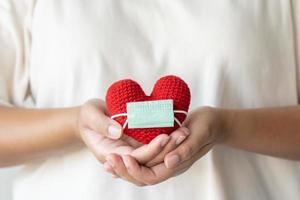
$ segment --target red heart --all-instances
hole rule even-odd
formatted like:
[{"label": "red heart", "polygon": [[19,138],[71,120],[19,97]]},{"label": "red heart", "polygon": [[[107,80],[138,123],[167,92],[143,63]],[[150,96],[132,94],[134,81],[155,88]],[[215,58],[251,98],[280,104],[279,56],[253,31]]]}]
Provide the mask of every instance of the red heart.
[{"label": "red heart", "polygon": [[[154,100],[173,99],[174,110],[181,110],[188,111],[191,97],[189,88],[187,84],[181,79],[176,76],[170,75],[160,78],[155,84],[151,94],[148,96],[145,94],[140,85],[136,82],[130,79],[126,79],[118,81],[112,84],[109,88],[106,95],[106,102],[108,111],[110,116],[122,113],[126,113],[126,103],[129,102],[147,101]],[[158,128],[130,128],[129,130],[127,125],[125,128],[124,133],[142,143],[147,144],[154,138],[160,134],[169,134],[179,127],[178,123],[174,123],[174,127]],[[180,113],[176,113],[175,116],[182,123],[186,117],[185,114]],[[126,116],[121,116],[114,119],[123,125],[127,118]]]}]

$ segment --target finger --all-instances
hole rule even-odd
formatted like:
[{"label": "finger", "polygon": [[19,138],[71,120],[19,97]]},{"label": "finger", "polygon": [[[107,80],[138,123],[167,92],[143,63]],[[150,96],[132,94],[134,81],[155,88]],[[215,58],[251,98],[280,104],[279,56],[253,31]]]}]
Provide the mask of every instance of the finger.
[{"label": "finger", "polygon": [[123,155],[125,156],[122,156],[124,163],[130,176],[134,178],[136,180],[146,185],[150,185],[154,184],[154,180],[156,180],[155,174],[150,170],[152,169],[143,166],[138,163],[132,156],[128,155]]},{"label": "finger", "polygon": [[188,137],[189,133],[189,129],[188,129],[185,127],[180,127],[172,133],[170,135],[170,140],[160,153],[153,159],[146,163],[147,168],[148,167],[151,167],[158,164],[159,163],[163,162],[164,160],[165,155],[176,148],[178,146]]},{"label": "finger", "polygon": [[118,176],[115,172],[112,166],[107,162],[105,162],[103,166],[104,166],[105,171],[113,175],[111,176],[114,178],[118,178]]},{"label": "finger", "polygon": [[162,163],[150,168],[145,167],[138,164],[133,157],[126,155],[123,159],[124,162],[128,172],[133,178],[148,185],[153,185],[159,183],[179,174],[182,173],[191,167],[193,163],[203,156],[204,155],[212,148],[212,144],[205,146],[196,153],[191,159],[187,160],[176,167],[171,169],[166,167],[164,163]]},{"label": "finger", "polygon": [[205,155],[213,146],[213,145],[214,144],[210,143],[204,146],[195,154],[194,155],[190,160],[185,161],[182,163],[177,166],[179,167],[176,167],[176,171],[178,171],[173,175],[176,176],[182,173],[188,169],[191,165]]},{"label": "finger", "polygon": [[131,137],[126,135],[127,134],[123,134],[121,138],[121,139],[131,146],[135,148],[137,148],[143,145],[144,145],[144,144],[136,140]]},{"label": "finger", "polygon": [[164,161],[167,167],[167,168],[171,168],[175,167],[181,162],[188,160],[204,146],[208,142],[205,138],[205,135],[207,134],[201,134],[201,131],[198,132],[200,133],[192,134],[179,146],[174,150],[169,153],[165,156]]},{"label": "finger", "polygon": [[[125,155],[123,159],[128,172],[133,178],[147,185],[153,185],[161,182],[173,176],[177,171],[177,169],[172,169],[166,168],[165,164],[161,163],[151,168],[146,167],[138,164],[138,162],[132,157],[128,155]],[[182,164],[181,167],[185,167]]]},{"label": "finger", "polygon": [[112,139],[119,139],[122,135],[122,131],[123,133],[122,127],[119,123],[107,116],[107,114],[106,107],[104,102],[100,100],[90,100],[84,105],[85,107],[82,112],[83,112],[84,117],[86,117],[87,123],[88,128],[89,128],[102,135],[108,137]]},{"label": "finger", "polygon": [[155,166],[151,168],[152,171],[156,178],[152,181],[155,183],[161,182],[166,180],[170,178],[178,175],[184,172],[192,166],[194,162],[195,162],[205,155],[208,151],[212,148],[213,144],[208,144],[202,148],[189,159],[179,164],[177,167],[173,168],[167,168],[165,164],[163,163]]},{"label": "finger", "polygon": [[162,151],[164,147],[168,142],[170,138],[169,136],[165,134],[161,134],[155,138],[148,144],[142,146],[133,151],[130,155],[134,157],[140,164],[142,164],[146,163],[154,158]]},{"label": "finger", "polygon": [[193,141],[189,140],[189,141],[187,140],[186,142],[181,145],[176,149],[168,154],[166,156],[164,160],[165,164],[167,168],[172,168],[176,167],[181,163],[193,157],[199,150],[200,149],[208,145],[211,145],[211,143],[205,144],[203,145]]},{"label": "finger", "polygon": [[119,155],[115,154],[110,154],[110,155],[106,157],[106,158],[108,162],[112,167],[117,175],[123,179],[135,184],[136,185],[141,186],[144,185],[140,182],[131,177],[129,173],[127,172],[127,168],[126,168],[124,163],[122,159]]},{"label": "finger", "polygon": [[102,163],[106,162],[105,161],[105,156],[111,153],[124,154],[128,154],[134,150],[134,148],[130,146],[125,142],[121,140],[114,140],[103,136],[94,131],[87,128],[86,127],[83,131],[82,138],[85,143],[93,153],[98,160]]}]

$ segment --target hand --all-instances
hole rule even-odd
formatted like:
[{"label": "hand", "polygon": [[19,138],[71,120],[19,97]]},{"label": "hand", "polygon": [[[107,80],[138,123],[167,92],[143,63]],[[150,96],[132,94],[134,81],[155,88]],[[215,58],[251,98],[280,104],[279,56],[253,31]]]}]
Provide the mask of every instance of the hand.
[{"label": "hand", "polygon": [[123,155],[111,154],[107,156],[107,161],[104,165],[111,167],[116,175],[122,178],[134,182],[132,183],[138,182],[142,185],[151,185],[155,184],[182,173],[191,167],[193,163],[207,153],[213,146],[215,144],[225,139],[226,136],[223,121],[223,114],[222,110],[208,107],[202,107],[192,112],[187,118],[183,125],[189,129],[191,134],[183,143],[174,150],[168,153],[164,158],[164,162],[151,167],[140,165],[132,155]]},{"label": "hand", "polygon": [[[172,150],[188,136],[185,132],[179,131],[170,136],[163,134],[158,136],[147,145],[143,145],[131,138],[124,135],[120,124],[107,116],[107,112],[105,102],[101,100],[90,100],[82,106],[78,115],[78,131],[77,135],[80,137],[101,163],[105,163],[105,158],[108,154],[115,153],[121,155],[130,154],[134,155],[137,161],[141,163],[152,165],[163,161],[164,156],[163,153],[166,153]],[[105,166],[109,172],[110,169],[105,164]]]}]

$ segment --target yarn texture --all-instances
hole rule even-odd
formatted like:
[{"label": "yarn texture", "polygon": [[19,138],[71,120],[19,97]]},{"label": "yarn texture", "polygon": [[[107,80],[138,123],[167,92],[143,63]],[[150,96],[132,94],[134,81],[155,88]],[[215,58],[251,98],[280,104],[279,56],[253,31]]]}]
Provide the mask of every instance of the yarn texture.
[{"label": "yarn texture", "polygon": [[[156,100],[173,99],[173,110],[183,110],[187,112],[189,108],[191,96],[189,88],[187,84],[180,78],[176,76],[172,75],[168,75],[161,78],[156,82],[150,95],[146,95],[142,88],[136,81],[129,79],[120,80],[114,83],[108,88],[106,96],[106,101],[108,112],[110,116],[121,113],[127,113],[126,108],[126,103],[128,102],[151,101]],[[128,125],[124,129],[124,134],[129,136],[142,143],[147,144],[153,139],[157,136],[161,134],[170,134],[180,126],[175,122],[173,127],[153,128],[128,128]],[[186,115],[181,113],[174,113],[174,116],[181,122],[185,121]],[[123,125],[128,117],[124,116],[119,116],[114,119],[122,125]]]}]

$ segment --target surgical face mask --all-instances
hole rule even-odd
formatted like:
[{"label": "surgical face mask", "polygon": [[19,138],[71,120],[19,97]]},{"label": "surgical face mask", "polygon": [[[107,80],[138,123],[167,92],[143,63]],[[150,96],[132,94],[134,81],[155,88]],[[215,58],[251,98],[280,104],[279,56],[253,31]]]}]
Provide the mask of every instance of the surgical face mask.
[{"label": "surgical face mask", "polygon": [[111,116],[112,119],[122,116],[128,117],[123,125],[123,130],[128,124],[128,128],[151,128],[170,127],[174,127],[174,120],[180,127],[181,125],[180,121],[175,117],[174,113],[181,113],[187,115],[187,112],[183,110],[173,110],[173,99],[169,99],[165,100],[144,101],[138,102],[130,102],[126,104],[127,113],[121,113]]}]

